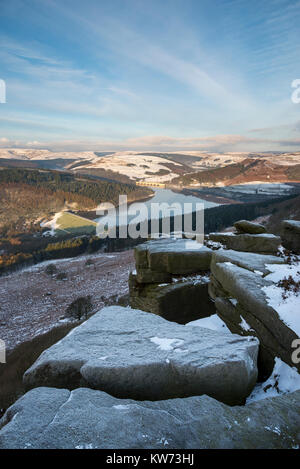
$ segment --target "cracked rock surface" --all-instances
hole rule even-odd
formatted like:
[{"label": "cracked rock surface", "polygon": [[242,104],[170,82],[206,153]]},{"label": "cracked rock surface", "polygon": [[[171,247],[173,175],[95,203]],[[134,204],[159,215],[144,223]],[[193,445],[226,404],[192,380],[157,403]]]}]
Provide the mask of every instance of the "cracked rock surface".
[{"label": "cracked rock surface", "polygon": [[206,396],[166,400],[153,402],[145,401],[141,402],[117,399],[103,392],[82,388],[71,391],[65,389],[45,388],[37,388],[24,395],[8,410],[0,422],[0,448],[80,449],[113,448],[124,449],[128,448],[175,449],[197,448],[201,449],[224,448],[229,449],[258,448],[299,448],[300,438],[300,391],[252,403],[243,407],[230,407]]},{"label": "cracked rock surface", "polygon": [[230,405],[241,404],[250,393],[257,379],[257,367],[258,339],[251,337],[245,337],[192,326],[188,327],[167,321],[156,315],[118,306],[113,306],[102,309],[87,321],[71,331],[66,337],[43,352],[39,358],[24,375],[24,381],[27,389],[40,386],[47,386],[72,389],[83,386],[104,391],[116,397],[143,400],[157,400],[206,394]]}]

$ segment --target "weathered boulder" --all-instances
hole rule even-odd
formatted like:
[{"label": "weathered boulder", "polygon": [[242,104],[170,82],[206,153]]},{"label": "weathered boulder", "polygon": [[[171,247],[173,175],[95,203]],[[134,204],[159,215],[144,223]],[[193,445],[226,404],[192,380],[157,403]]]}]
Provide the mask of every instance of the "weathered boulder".
[{"label": "weathered boulder", "polygon": [[256,273],[260,273],[263,275],[269,274],[271,272],[267,265],[274,264],[283,264],[284,260],[280,257],[271,255],[266,255],[255,253],[242,252],[238,251],[220,249],[216,251],[215,250],[212,256],[211,267],[212,269],[216,263],[229,262],[238,266],[246,269]]},{"label": "weathered boulder", "polygon": [[234,226],[239,233],[259,234],[268,232],[267,231],[266,229],[263,225],[245,220],[241,220],[234,223]]},{"label": "weathered boulder", "polygon": [[274,254],[278,251],[281,241],[280,237],[275,235],[266,233],[262,234],[237,234],[232,232],[224,233],[210,233],[209,240],[221,243],[229,249],[232,249],[238,251],[252,252],[257,253]]},{"label": "weathered boulder", "polygon": [[165,272],[161,272],[153,271],[147,268],[148,269],[142,269],[138,268],[136,272],[137,272],[135,275],[136,281],[140,284],[158,283],[171,282],[172,278],[170,273]]},{"label": "weathered boulder", "polygon": [[150,241],[136,247],[135,254],[136,268],[138,273],[142,269],[149,269],[155,272],[162,272],[177,275],[183,275],[208,270],[210,265],[212,250],[194,241],[183,239],[164,239],[162,240]]},{"label": "weathered boulder", "polygon": [[259,338],[260,344],[260,349],[258,362],[260,371],[264,377],[272,372],[274,357],[279,357],[290,366],[297,367],[300,373],[300,364],[296,364],[292,362],[292,352],[293,354],[292,342],[298,338],[297,334],[280,318],[276,310],[271,307],[268,303],[266,295],[262,288],[268,286],[273,285],[273,283],[257,274],[228,262],[212,263],[212,275],[209,290],[210,295],[215,301],[217,312],[221,318],[232,332],[244,335],[253,335]]},{"label": "weathered boulder", "polygon": [[209,296],[208,291],[208,277],[200,275],[183,279],[174,279],[173,283],[151,284],[142,284],[139,282],[138,275],[130,274],[129,279],[130,305],[133,308],[139,309],[157,314],[170,321],[174,321],[180,324],[184,324],[191,321],[208,316],[215,313],[214,303]]},{"label": "weathered boulder", "polygon": [[286,220],[282,222],[281,227],[281,231],[282,245],[287,249],[299,254],[300,252],[300,221],[292,220]]},{"label": "weathered boulder", "polygon": [[139,449],[143,448],[158,449],[287,449],[299,448],[300,440],[300,391],[252,403],[243,407],[229,407],[207,396],[165,400],[155,402],[124,400],[117,399],[103,392],[82,388],[71,391],[65,389],[45,388],[37,388],[27,393],[11,406],[0,421],[0,449]]},{"label": "weathered boulder", "polygon": [[201,273],[205,274],[209,269],[212,255],[212,250],[192,240],[170,238],[166,239],[152,240],[136,247],[135,250],[136,272],[131,274],[129,278],[130,303],[132,307],[157,314],[171,321],[175,321],[182,324],[214,313],[215,309],[213,303],[209,297],[207,284],[208,280],[181,279],[177,276]]},{"label": "weathered boulder", "polygon": [[27,388],[42,386],[49,386],[72,389],[82,386],[102,390],[117,397],[144,400],[155,400],[206,394],[231,405],[242,403],[252,390],[257,378],[257,364],[258,342],[256,338],[247,338],[197,327],[187,327],[169,322],[156,315],[136,310],[115,306],[102,309],[87,321],[73,330],[63,339],[42,353],[39,358],[24,375],[24,383]]},{"label": "weathered boulder", "polygon": [[169,238],[171,239],[163,239],[151,240],[139,245],[135,247],[134,252],[135,261],[137,269],[138,268],[145,269],[149,268],[148,255],[148,251],[152,248],[160,246],[163,248],[164,247],[171,246],[171,244],[176,243],[178,240],[174,238]]}]

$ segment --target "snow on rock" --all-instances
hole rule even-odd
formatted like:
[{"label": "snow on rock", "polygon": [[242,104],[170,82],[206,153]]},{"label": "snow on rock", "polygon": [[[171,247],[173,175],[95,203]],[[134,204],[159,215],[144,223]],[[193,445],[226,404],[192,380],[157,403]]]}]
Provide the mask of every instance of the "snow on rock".
[{"label": "snow on rock", "polygon": [[206,246],[212,249],[215,248],[215,249],[219,249],[223,248],[223,244],[219,242],[210,240],[209,239],[206,243]]},{"label": "snow on rock", "polygon": [[300,390],[300,375],[295,368],[290,367],[279,358],[277,356],[275,360],[275,365],[273,371],[271,375],[264,383],[260,383],[256,385],[252,393],[248,398],[246,402],[248,404],[254,401],[258,401],[270,397],[278,396],[280,394],[290,393],[295,391]]},{"label": "snow on rock", "polygon": [[250,331],[251,329],[251,328],[248,323],[247,323],[243,317],[241,317],[240,327],[246,331]]},{"label": "snow on rock", "polygon": [[81,444],[76,446],[75,449],[79,450],[81,449],[86,450],[90,449],[94,449],[92,444],[90,443],[84,443],[86,444]]},{"label": "snow on rock", "polygon": [[183,346],[184,341],[179,339],[171,339],[165,338],[154,337],[150,338],[150,341],[156,344],[160,350],[166,350],[168,351],[181,346],[182,344]]},{"label": "snow on rock", "polygon": [[[268,273],[265,278],[239,266],[212,261],[211,268],[212,285],[211,290],[218,313],[230,327],[234,325],[241,335],[249,334],[257,336],[262,346],[260,356],[260,371],[268,377],[273,369],[275,357],[279,357],[290,366],[295,366],[300,372],[300,366],[292,358],[293,351],[292,345],[299,337],[299,296],[291,292],[287,295],[285,289],[281,288],[273,281],[268,279],[274,275],[271,270],[272,269],[282,273],[274,279],[284,277],[285,270],[298,269],[292,266],[272,264],[267,265]],[[231,307],[232,302],[227,300],[229,296],[238,300],[237,308]],[[248,326],[241,320],[241,315],[247,322]],[[293,282],[287,282],[288,287],[293,286]],[[249,332],[248,324],[254,330]],[[218,256],[219,251],[213,255]]]},{"label": "snow on rock", "polygon": [[196,326],[206,328],[217,331],[227,332],[231,334],[231,332],[227,327],[226,325],[220,318],[217,314],[215,314],[208,317],[192,321],[186,324],[186,326]]},{"label": "snow on rock", "polygon": [[[292,291],[286,291],[282,288],[276,285],[276,283],[290,276],[296,281],[300,281],[300,261],[292,265],[284,264],[286,265],[265,265],[272,272],[264,278],[274,282],[274,284],[262,288],[267,297],[268,304],[277,311],[278,314],[284,323],[289,327],[300,337],[300,293],[295,293]],[[285,298],[283,298],[283,293],[285,294]]]}]

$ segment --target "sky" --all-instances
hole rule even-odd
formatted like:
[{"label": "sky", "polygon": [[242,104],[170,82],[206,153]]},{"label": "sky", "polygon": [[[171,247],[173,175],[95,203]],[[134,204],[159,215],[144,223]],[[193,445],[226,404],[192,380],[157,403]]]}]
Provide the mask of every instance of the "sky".
[{"label": "sky", "polygon": [[293,80],[300,80],[300,1],[292,0],[85,0],[0,0],[0,81],[6,85],[6,103],[0,103],[0,147],[45,148],[58,151],[137,150],[175,151],[181,150],[236,151],[300,151],[300,103],[293,102],[291,94],[299,89],[292,87]]}]

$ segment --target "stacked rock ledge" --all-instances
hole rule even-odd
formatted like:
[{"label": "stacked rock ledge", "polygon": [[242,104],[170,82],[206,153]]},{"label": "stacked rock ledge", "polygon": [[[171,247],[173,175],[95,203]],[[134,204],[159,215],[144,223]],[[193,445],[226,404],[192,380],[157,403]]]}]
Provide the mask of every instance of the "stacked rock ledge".
[{"label": "stacked rock ledge", "polygon": [[267,233],[257,234],[226,232],[224,233],[210,233],[209,240],[220,243],[226,247],[226,248],[231,249],[238,251],[259,253],[266,254],[276,254],[280,245],[281,241],[280,237]]},{"label": "stacked rock ledge", "polygon": [[209,278],[207,274],[210,266],[212,250],[194,241],[182,239],[161,239],[163,240],[150,241],[136,247],[135,250],[136,272],[130,274],[129,281],[130,303],[131,307],[159,315],[170,321],[174,321],[183,324],[215,313],[214,305],[208,294],[208,286]]},{"label": "stacked rock ledge", "polygon": [[272,371],[275,357],[279,357],[291,367],[296,367],[300,373],[300,364],[293,363],[291,343],[298,338],[297,334],[283,322],[276,311],[268,303],[266,295],[262,288],[274,284],[259,274],[233,264],[234,258],[230,262],[223,252],[218,251],[214,254],[211,271],[211,282],[209,288],[210,295],[213,297],[218,314],[232,332],[244,335],[258,336],[260,343],[260,348],[258,365],[262,376],[268,376]]}]

